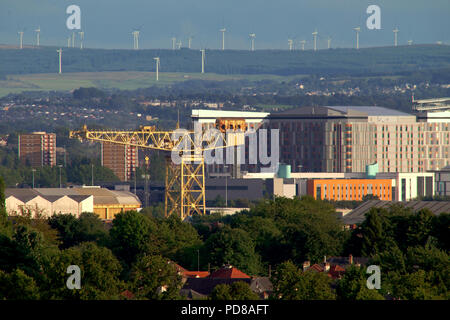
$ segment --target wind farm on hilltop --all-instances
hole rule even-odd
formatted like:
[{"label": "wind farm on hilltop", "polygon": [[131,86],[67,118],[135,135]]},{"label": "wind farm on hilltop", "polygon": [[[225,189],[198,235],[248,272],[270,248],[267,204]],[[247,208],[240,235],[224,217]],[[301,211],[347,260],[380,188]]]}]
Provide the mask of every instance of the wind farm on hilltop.
[{"label": "wind farm on hilltop", "polygon": [[[217,45],[213,46],[204,41],[200,41],[197,34],[188,31],[183,37],[173,35],[167,39],[170,44],[167,48],[153,49],[143,48],[141,38],[150,36],[142,31],[142,27],[135,27],[128,31],[133,44],[127,49],[112,49],[90,48],[85,41],[87,33],[83,30],[73,31],[67,38],[67,46],[50,46],[42,41],[45,31],[39,26],[33,29],[35,37],[31,44],[24,41],[27,29],[18,31],[18,45],[0,45],[0,79],[4,80],[0,95],[23,90],[49,90],[56,88],[73,89],[75,84],[86,83],[107,88],[134,89],[154,85],[161,85],[188,79],[207,80],[222,80],[239,78],[266,79],[275,77],[316,75],[322,77],[331,77],[335,75],[365,77],[376,76],[389,77],[404,73],[413,73],[419,70],[450,69],[450,46],[441,44],[413,44],[413,40],[399,41],[400,28],[396,27],[391,29],[394,35],[392,42],[383,47],[367,47],[367,42],[362,41],[365,46],[361,46],[361,36],[365,36],[360,25],[350,29],[349,33],[354,32],[356,37],[351,47],[338,47],[338,38],[329,33],[321,33],[317,28],[310,34],[309,38],[291,34],[286,37],[287,45],[284,49],[261,48],[256,42],[256,32],[247,33],[248,48],[239,50],[235,49],[228,43],[230,29],[224,26],[218,30]],[[61,82],[56,84],[52,75],[61,76]],[[86,74],[86,79],[82,80],[80,74]],[[98,77],[91,77],[95,72],[99,73]],[[265,38],[263,33],[258,39]],[[36,81],[39,75],[42,81]],[[111,78],[112,73],[116,79]]]}]

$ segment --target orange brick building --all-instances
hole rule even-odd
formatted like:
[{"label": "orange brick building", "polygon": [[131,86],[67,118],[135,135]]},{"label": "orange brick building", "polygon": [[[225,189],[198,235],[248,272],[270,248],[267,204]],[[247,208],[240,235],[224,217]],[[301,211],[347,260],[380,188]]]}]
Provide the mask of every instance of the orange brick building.
[{"label": "orange brick building", "polygon": [[351,200],[361,201],[363,197],[370,194],[379,197],[380,200],[392,201],[392,179],[312,179],[307,181],[307,194],[314,197],[315,199],[340,201],[343,200]]},{"label": "orange brick building", "polygon": [[28,164],[34,168],[45,166],[52,166],[56,165],[56,134],[52,133],[40,132],[34,132],[30,134],[23,134],[19,135],[18,140],[18,152],[19,158],[22,164]]},{"label": "orange brick building", "polygon": [[101,150],[101,160],[102,165],[112,170],[117,177],[122,181],[129,181],[132,177],[132,173],[138,166],[138,147],[103,142]]}]

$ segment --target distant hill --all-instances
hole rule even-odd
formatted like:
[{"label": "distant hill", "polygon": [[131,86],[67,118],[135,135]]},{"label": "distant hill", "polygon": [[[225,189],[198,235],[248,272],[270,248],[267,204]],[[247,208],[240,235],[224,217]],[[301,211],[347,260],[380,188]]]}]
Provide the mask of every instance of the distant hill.
[{"label": "distant hill", "polygon": [[[327,76],[341,75],[358,76],[373,76],[402,74],[432,69],[439,70],[446,69],[450,70],[450,46],[444,45],[415,45],[411,46],[364,48],[359,50],[351,49],[335,49],[314,51],[260,50],[253,51],[233,50],[207,50],[205,71],[210,73],[225,74],[263,74],[286,75],[312,74]],[[180,72],[193,73],[200,72],[201,66],[201,51],[188,49],[174,50],[161,49],[157,50],[117,50],[95,49],[63,48],[63,72],[133,71],[155,71],[155,64],[154,57],[159,56],[161,61],[160,72]],[[5,46],[0,46],[0,75],[40,73],[53,73],[58,71],[58,56],[56,47],[42,47],[38,48],[26,47],[22,50]]]}]

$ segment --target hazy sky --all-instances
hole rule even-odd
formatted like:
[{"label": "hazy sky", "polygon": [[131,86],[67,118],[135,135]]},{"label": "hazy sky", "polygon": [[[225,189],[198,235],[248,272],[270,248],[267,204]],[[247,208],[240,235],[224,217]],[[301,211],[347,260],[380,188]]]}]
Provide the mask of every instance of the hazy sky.
[{"label": "hazy sky", "polygon": [[[226,27],[226,48],[235,49],[247,49],[251,46],[248,34],[252,32],[256,34],[255,48],[288,49],[287,39],[307,40],[306,48],[312,48],[312,33],[316,28],[319,33],[319,48],[325,48],[329,36],[333,47],[352,47],[355,43],[354,27],[361,26],[360,47],[371,46],[392,45],[394,37],[392,29],[397,26],[400,31],[398,35],[399,44],[406,44],[410,39],[417,43],[436,43],[438,40],[450,45],[450,0],[445,0],[244,0],[0,0],[0,43],[18,44],[18,31],[24,30],[24,44],[31,44],[35,42],[35,28],[41,26],[41,44],[67,46],[67,38],[71,33],[66,26],[66,8],[73,3],[81,7],[81,26],[85,34],[85,46],[100,48],[133,48],[133,39],[131,33],[134,28],[141,29],[140,48],[171,48],[171,37],[176,37],[181,40],[183,46],[187,46],[187,37],[193,35],[192,48],[204,47],[214,49],[221,47],[221,34],[218,29]],[[371,3],[381,7],[381,30],[367,30],[366,25],[366,9]]]}]

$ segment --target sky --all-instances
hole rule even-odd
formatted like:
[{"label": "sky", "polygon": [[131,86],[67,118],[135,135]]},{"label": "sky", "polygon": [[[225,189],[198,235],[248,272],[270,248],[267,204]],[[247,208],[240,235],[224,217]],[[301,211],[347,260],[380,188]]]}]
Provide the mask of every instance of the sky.
[{"label": "sky", "polygon": [[[67,46],[67,39],[73,31],[66,28],[66,8],[70,5],[78,5],[81,10],[81,27],[85,34],[84,46],[94,48],[109,48],[128,49],[133,47],[132,30],[140,29],[139,47],[143,49],[160,48],[171,48],[172,42],[171,37],[176,37],[186,48],[188,36],[192,36],[192,48],[220,49],[222,41],[219,29],[226,28],[225,39],[225,49],[234,49],[245,50],[250,48],[249,33],[256,33],[255,49],[288,49],[288,38],[294,39],[299,49],[301,40],[307,40],[306,49],[311,48],[313,44],[312,32],[318,29],[318,49],[327,48],[327,38],[331,38],[331,47],[354,47],[356,42],[353,27],[361,26],[360,47],[384,46],[392,45],[394,40],[393,29],[399,27],[398,40],[400,45],[412,39],[414,43],[434,43],[441,41],[446,44],[450,44],[450,0],[6,0],[5,0],[0,0],[0,44],[19,44],[18,31],[24,31],[24,44],[34,44],[36,40],[35,29],[40,25],[41,33],[41,45]],[[366,12],[368,5],[378,5],[381,10],[381,30],[368,30],[365,22],[369,16]],[[77,34],[76,45],[80,45]]]}]

